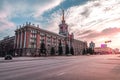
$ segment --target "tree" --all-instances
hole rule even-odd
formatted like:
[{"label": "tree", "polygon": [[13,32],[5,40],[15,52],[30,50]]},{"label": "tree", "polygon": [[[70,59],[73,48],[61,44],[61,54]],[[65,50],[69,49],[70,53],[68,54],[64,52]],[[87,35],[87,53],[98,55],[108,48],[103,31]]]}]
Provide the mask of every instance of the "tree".
[{"label": "tree", "polygon": [[46,55],[46,49],[44,41],[44,39],[41,44],[41,48],[40,51],[43,55],[44,53],[46,57],[47,53]]},{"label": "tree", "polygon": [[65,53],[66,55],[69,54],[69,48],[68,44],[66,44],[65,49]]},{"label": "tree", "polygon": [[73,56],[74,54],[74,50],[72,46],[71,45],[70,52]]},{"label": "tree", "polygon": [[87,54],[87,49],[84,48],[83,51],[83,55]]},{"label": "tree", "polygon": [[50,50],[51,55],[55,55],[55,51],[54,47],[51,47],[51,52]]},{"label": "tree", "polygon": [[2,56],[3,58],[4,54],[4,44],[2,43],[0,43],[0,56]]},{"label": "tree", "polygon": [[58,51],[59,55],[62,55],[63,53],[62,44],[61,43],[61,39],[59,42]]},{"label": "tree", "polygon": [[95,51],[91,49],[93,48],[88,48],[88,51],[86,51],[92,55],[94,52]]}]

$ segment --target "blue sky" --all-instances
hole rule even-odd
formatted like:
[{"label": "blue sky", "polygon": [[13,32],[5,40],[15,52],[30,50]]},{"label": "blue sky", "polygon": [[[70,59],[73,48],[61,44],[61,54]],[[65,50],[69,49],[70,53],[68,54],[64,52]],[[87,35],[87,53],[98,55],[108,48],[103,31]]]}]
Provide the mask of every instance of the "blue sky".
[{"label": "blue sky", "polygon": [[94,41],[96,44],[96,46],[100,46],[100,44],[104,43],[104,41],[108,40],[112,40],[112,42],[107,45],[114,48],[120,48],[120,44],[119,46],[118,44],[120,40],[120,0],[0,0],[0,39],[3,39],[3,37],[8,36],[13,36],[14,34],[14,30],[18,27],[16,26],[22,25],[26,23],[26,21],[30,22],[36,25],[39,24],[41,28],[58,33],[58,25],[60,24],[61,20],[61,10],[64,9],[65,11],[65,16],[66,22],[69,26],[69,31],[74,33],[76,39],[77,39],[90,42],[90,41]]}]

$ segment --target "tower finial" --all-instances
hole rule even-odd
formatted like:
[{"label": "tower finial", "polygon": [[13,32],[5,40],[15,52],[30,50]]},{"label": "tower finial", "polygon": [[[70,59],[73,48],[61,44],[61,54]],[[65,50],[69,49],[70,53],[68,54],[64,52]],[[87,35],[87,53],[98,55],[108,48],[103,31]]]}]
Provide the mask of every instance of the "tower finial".
[{"label": "tower finial", "polygon": [[64,10],[62,10],[62,22],[65,22],[64,17]]},{"label": "tower finial", "polygon": [[64,22],[64,10],[62,10],[63,16],[62,18]]}]

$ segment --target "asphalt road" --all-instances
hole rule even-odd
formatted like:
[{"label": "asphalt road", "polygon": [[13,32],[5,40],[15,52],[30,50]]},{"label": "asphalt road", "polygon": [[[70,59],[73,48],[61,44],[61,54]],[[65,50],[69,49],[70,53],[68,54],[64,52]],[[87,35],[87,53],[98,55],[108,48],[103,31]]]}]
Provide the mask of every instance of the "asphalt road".
[{"label": "asphalt road", "polygon": [[2,60],[0,63],[0,80],[120,80],[120,55],[94,55],[90,56],[66,56],[48,57],[39,57],[31,58],[27,59],[27,57],[21,58],[16,58],[11,61],[6,61]]}]

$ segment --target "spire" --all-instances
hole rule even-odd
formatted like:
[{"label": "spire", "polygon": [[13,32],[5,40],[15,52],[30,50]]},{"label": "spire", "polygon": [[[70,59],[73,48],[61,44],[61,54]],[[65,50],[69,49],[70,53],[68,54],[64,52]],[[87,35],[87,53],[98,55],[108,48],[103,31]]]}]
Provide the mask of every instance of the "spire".
[{"label": "spire", "polygon": [[62,15],[63,13],[62,18],[62,22],[65,22],[64,17],[64,10],[62,10]]}]

